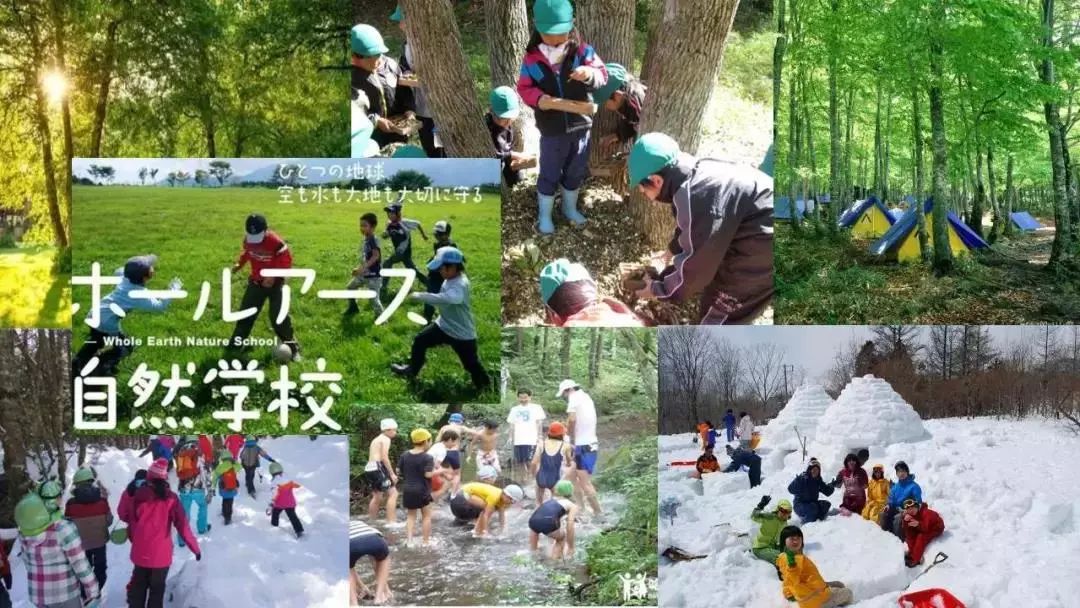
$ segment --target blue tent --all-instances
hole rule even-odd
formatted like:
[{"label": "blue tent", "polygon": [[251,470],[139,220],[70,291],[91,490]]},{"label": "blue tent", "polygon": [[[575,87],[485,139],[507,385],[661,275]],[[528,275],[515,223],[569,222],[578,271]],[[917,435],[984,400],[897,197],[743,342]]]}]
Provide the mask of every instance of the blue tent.
[{"label": "blue tent", "polygon": [[[917,216],[916,209],[913,205],[904,214],[880,239],[871,245],[870,252],[875,255],[883,255],[901,245],[917,226]],[[969,227],[952,211],[947,211],[947,220],[961,242],[969,249],[985,248],[990,247],[988,243],[980,237]],[[928,216],[933,212],[933,198],[928,198],[924,204],[924,213]]]},{"label": "blue tent", "polygon": [[[783,196],[776,199],[774,206],[774,219],[780,219],[791,220],[791,206],[789,197]],[[806,202],[802,200],[796,200],[796,206],[799,219],[805,217],[806,211]]]},{"label": "blue tent", "polygon": [[906,195],[903,199],[907,204],[908,208],[916,204],[916,198],[912,195]]},{"label": "blue tent", "polygon": [[905,210],[900,208],[894,208],[888,210],[889,215],[893,218],[894,222],[899,219],[905,214]]},{"label": "blue tent", "polygon": [[1010,219],[1019,230],[1026,231],[1036,230],[1045,227],[1026,211],[1019,211],[1017,212],[1010,213]]},{"label": "blue tent", "polygon": [[872,195],[870,197],[850,208],[842,215],[839,221],[839,226],[844,228],[851,227],[859,218],[863,213],[872,207],[877,207],[891,225],[895,219],[891,214],[888,208],[878,200],[876,196]]}]

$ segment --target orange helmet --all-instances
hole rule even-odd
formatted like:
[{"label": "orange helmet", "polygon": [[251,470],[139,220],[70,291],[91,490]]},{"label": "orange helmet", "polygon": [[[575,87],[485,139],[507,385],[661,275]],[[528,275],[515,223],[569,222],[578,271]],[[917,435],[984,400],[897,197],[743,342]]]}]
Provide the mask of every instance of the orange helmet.
[{"label": "orange helmet", "polygon": [[553,422],[549,425],[548,432],[548,436],[555,438],[560,438],[564,436],[566,432],[566,428],[562,423],[558,422]]}]

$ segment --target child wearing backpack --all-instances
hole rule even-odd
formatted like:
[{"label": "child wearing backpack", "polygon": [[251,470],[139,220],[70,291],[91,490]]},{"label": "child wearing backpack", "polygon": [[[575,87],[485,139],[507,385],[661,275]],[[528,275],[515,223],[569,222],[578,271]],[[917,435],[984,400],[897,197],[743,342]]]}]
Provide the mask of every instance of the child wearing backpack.
[{"label": "child wearing backpack", "polygon": [[256,493],[254,482],[255,474],[260,465],[260,458],[264,458],[272,463],[275,462],[258,444],[256,437],[252,435],[248,435],[245,440],[243,448],[240,451],[239,459],[245,474],[245,483],[248,494],[255,499]]},{"label": "child wearing backpack", "polygon": [[280,515],[284,510],[298,539],[302,537],[304,528],[295,511],[297,503],[294,494],[294,490],[303,486],[285,477],[282,465],[276,462],[272,462],[269,467],[271,478],[271,484],[274,489],[270,504],[267,509],[267,514],[271,516],[271,525],[277,528]]},{"label": "child wearing backpack", "polygon": [[72,498],[65,505],[64,516],[75,524],[79,532],[86,558],[92,567],[99,586],[103,588],[107,578],[107,548],[109,536],[109,528],[113,522],[113,516],[108,501],[108,496],[97,482],[96,474],[90,467],[81,467],[76,472],[73,478]]},{"label": "child wearing backpack", "polygon": [[231,452],[227,449],[222,449],[219,454],[219,463],[213,472],[213,484],[217,489],[222,499],[222,515],[226,526],[230,525],[232,518],[233,502],[239,491],[239,474],[243,469],[234,459]]},{"label": "child wearing backpack", "polygon": [[[175,451],[176,457],[176,471],[179,482],[178,487],[179,498],[185,515],[190,517],[192,506],[198,507],[197,531],[200,535],[206,533],[211,527],[208,521],[208,505],[213,493],[208,474],[201,462],[201,450],[195,437],[185,437],[177,447]],[[177,540],[178,546],[184,547],[184,540],[178,536]]]}]

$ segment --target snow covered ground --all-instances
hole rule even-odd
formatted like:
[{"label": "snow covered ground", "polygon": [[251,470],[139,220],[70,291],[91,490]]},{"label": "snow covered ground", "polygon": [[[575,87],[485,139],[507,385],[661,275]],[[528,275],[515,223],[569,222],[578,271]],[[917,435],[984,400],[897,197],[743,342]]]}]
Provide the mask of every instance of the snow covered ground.
[{"label": "snow covered ground", "polygon": [[[260,441],[265,450],[285,467],[286,474],[305,488],[296,491],[298,515],[305,528],[305,536],[297,541],[283,513],[277,530],[271,527],[265,511],[270,498],[269,475],[263,462],[263,480],[256,479],[257,499],[253,499],[243,492],[235,499],[232,525],[225,527],[220,515],[221,501],[216,496],[209,509],[211,530],[198,538],[204,558],[197,563],[189,549],[176,547],[167,585],[166,604],[167,608],[334,607],[348,605],[347,561],[348,515],[348,442],[346,436],[322,436],[313,442],[307,436],[288,436]],[[138,458],[138,451],[110,449],[88,455],[109,492],[109,502],[115,517],[120,495],[138,468],[147,468],[150,457]],[[126,607],[125,586],[131,575],[130,545],[109,544],[104,608]],[[11,592],[15,608],[28,608],[26,575],[16,542],[12,557],[14,585]],[[69,477],[77,467],[74,456],[68,466]],[[170,482],[175,491],[175,476]]]},{"label": "snow covered ground", "polygon": [[[900,591],[941,551],[950,557],[911,585],[910,591],[935,587],[946,588],[970,608],[1061,608],[1080,605],[1080,548],[1080,439],[1054,420],[932,419],[921,423],[929,435],[912,442],[884,439],[882,444],[871,446],[867,472],[874,463],[884,463],[887,477],[894,479],[893,463],[905,460],[923,491],[924,501],[941,514],[947,531],[929,546],[924,567],[909,569],[903,565],[903,544],[862,518],[835,517],[803,526],[807,551],[826,580],[840,580],[853,590],[858,608],[895,608]],[[659,549],[676,546],[692,554],[708,554],[707,559],[674,563],[660,558],[660,606],[722,606],[734,608],[781,608],[794,606],[782,598],[775,568],[749,554],[749,544],[756,527],[748,517],[761,495],[772,495],[771,509],[780,498],[791,498],[785,486],[806,467],[799,452],[770,451],[770,437],[764,435],[760,449],[764,482],[751,490],[745,473],[713,473],[700,482],[686,477],[692,467],[669,467],[669,461],[697,459],[699,451],[690,434],[659,437],[660,502],[673,497],[681,503],[673,523],[661,516]],[[808,455],[820,458],[825,479],[832,479],[842,466],[845,438],[822,435],[820,426],[817,440],[809,446]],[[839,490],[827,498],[837,507],[842,497]]]}]

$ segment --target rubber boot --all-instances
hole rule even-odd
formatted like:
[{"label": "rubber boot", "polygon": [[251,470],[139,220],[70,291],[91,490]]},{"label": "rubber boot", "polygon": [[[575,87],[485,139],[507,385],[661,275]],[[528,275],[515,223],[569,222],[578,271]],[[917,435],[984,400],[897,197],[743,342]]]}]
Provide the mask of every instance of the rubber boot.
[{"label": "rubber boot", "polygon": [[556,230],[552,220],[552,216],[554,205],[554,195],[548,195],[538,194],[539,218],[538,228],[540,233],[545,234],[552,234]]},{"label": "rubber boot", "polygon": [[578,197],[580,190],[567,190],[564,188],[562,192],[562,207],[563,215],[575,225],[578,226],[583,225],[586,221],[586,217],[581,214],[577,208]]}]

